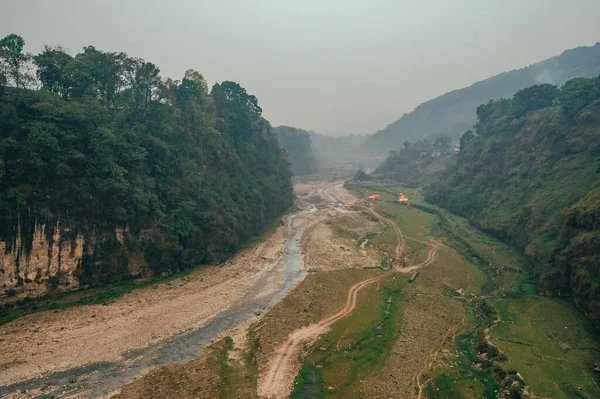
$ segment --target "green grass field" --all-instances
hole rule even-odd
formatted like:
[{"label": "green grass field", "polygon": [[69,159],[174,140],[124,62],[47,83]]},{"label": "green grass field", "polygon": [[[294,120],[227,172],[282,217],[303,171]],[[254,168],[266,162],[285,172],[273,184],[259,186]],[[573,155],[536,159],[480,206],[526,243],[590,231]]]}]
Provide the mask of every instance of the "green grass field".
[{"label": "green grass field", "polygon": [[597,377],[593,373],[593,365],[600,355],[600,344],[591,324],[571,302],[563,299],[551,298],[534,295],[524,295],[518,298],[498,298],[493,301],[502,321],[490,333],[491,341],[507,355],[509,361],[503,362],[505,367],[519,371],[530,387],[530,391],[545,397],[560,398],[572,397],[573,392],[579,392],[579,397],[599,398],[600,394]]},{"label": "green grass field", "polygon": [[[392,215],[406,237],[421,239],[428,235],[432,235],[458,251],[439,251],[436,263],[447,267],[423,269],[424,276],[453,288],[467,285],[463,293],[490,296],[501,321],[489,332],[491,341],[507,356],[508,360],[495,362],[504,369],[521,373],[529,393],[546,398],[600,398],[600,381],[593,371],[594,363],[600,360],[600,341],[591,324],[570,300],[537,296],[534,277],[527,270],[522,255],[515,249],[476,229],[465,220],[424,202],[418,191],[406,189],[388,181],[369,181],[348,183],[348,188],[359,196],[375,193],[380,194],[382,201],[376,204],[376,210],[386,216]],[[433,379],[425,394],[431,398],[495,397],[498,385],[489,379],[489,374],[477,374],[470,365],[476,358],[466,341],[470,339],[469,333],[458,337],[455,346],[457,356],[432,372]],[[423,249],[418,242],[406,239],[406,249],[413,263],[418,263],[423,257]],[[403,191],[410,199],[413,206],[408,209],[392,203],[398,191]],[[393,246],[390,235],[378,237],[384,245]],[[456,273],[465,274],[462,279]]]}]

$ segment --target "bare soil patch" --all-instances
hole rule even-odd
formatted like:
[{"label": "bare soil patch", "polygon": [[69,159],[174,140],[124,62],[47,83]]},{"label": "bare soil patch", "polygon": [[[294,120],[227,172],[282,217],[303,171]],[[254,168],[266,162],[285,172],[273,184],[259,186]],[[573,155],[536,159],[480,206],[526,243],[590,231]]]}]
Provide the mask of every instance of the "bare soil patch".
[{"label": "bare soil patch", "polygon": [[109,397],[115,399],[134,398],[138,399],[153,398],[175,399],[180,398],[198,398],[205,399],[219,397],[221,386],[221,378],[219,372],[219,358],[225,342],[221,341],[209,347],[199,358],[182,365],[170,364],[150,371],[131,383],[124,386],[116,393]]},{"label": "bare soil patch", "polygon": [[374,222],[361,213],[350,213],[325,223],[319,223],[306,230],[302,248],[304,254],[305,268],[309,271],[319,271],[369,267],[378,266],[382,257],[381,253],[370,245],[360,249],[360,240],[370,234],[377,234],[383,230],[384,226]]},{"label": "bare soil patch", "polygon": [[297,183],[295,184],[294,185],[294,194],[298,196],[305,196],[309,194],[314,188],[314,185],[309,183]]}]

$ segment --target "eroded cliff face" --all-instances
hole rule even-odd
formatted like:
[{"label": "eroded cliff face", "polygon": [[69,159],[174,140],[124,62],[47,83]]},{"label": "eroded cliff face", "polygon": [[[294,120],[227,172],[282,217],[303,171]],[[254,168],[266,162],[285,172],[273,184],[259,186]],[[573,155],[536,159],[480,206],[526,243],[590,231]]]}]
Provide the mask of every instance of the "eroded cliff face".
[{"label": "eroded cliff face", "polygon": [[55,228],[51,239],[48,239],[45,226],[40,226],[35,230],[29,253],[25,251],[21,241],[21,236],[17,237],[15,244],[7,252],[7,243],[0,241],[0,285],[2,289],[0,293],[0,300],[9,297],[35,297],[47,294],[50,291],[57,291],[73,290],[79,288],[78,268],[83,254],[84,241],[82,236],[78,235],[74,240],[61,240],[59,228]]},{"label": "eroded cliff face", "polygon": [[[111,243],[109,251],[104,250],[102,254],[93,253],[97,249],[98,238],[88,243],[81,234],[68,239],[61,237],[59,225],[49,231],[45,226],[39,226],[35,229],[31,243],[23,246],[22,237],[18,235],[15,243],[0,242],[0,303],[8,301],[12,298],[38,297],[53,293],[77,290],[83,286],[96,285],[100,283],[117,281],[134,276],[148,276],[149,272],[143,254],[127,250],[125,242],[129,234],[127,229],[117,228],[110,237],[104,237],[101,241]],[[110,278],[105,277],[105,273],[110,273]]]}]

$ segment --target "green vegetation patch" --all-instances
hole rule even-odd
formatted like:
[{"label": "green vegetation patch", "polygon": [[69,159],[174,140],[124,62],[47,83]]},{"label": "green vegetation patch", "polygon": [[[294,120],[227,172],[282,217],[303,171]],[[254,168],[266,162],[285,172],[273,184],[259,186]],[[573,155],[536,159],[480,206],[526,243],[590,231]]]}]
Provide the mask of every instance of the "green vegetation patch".
[{"label": "green vegetation patch", "polygon": [[331,330],[314,345],[305,362],[302,372],[296,380],[292,398],[325,397],[333,396],[340,397],[351,397],[356,383],[377,369],[383,367],[396,334],[402,324],[402,315],[404,303],[399,300],[403,297],[399,289],[406,284],[405,280],[396,278],[387,280],[382,291],[375,286],[371,286],[359,295],[359,301],[357,307],[349,317],[334,324]]},{"label": "green vegetation patch", "polygon": [[[467,218],[472,224],[517,248],[525,256],[533,274],[539,283],[539,292],[552,295],[573,295],[598,328],[600,324],[600,304],[597,293],[600,288],[599,267],[600,240],[589,238],[600,230],[598,207],[583,205],[591,198],[589,205],[597,203],[600,181],[598,177],[598,157],[600,153],[600,76],[589,78],[580,77],[569,80],[560,88],[547,84],[537,85],[520,90],[510,98],[492,100],[477,107],[475,131],[465,132],[460,141],[461,150],[450,167],[437,178],[426,182],[425,199]],[[504,289],[514,291],[521,289],[532,291],[532,286],[520,287],[519,277],[506,273],[492,281]]]},{"label": "green vegetation patch", "polygon": [[325,390],[323,385],[322,376],[318,369],[315,367],[305,363],[295,381],[294,388],[291,395],[291,398],[298,399],[309,399],[323,397],[325,394]]},{"label": "green vegetation patch", "polygon": [[472,343],[473,336],[472,333],[466,333],[457,337],[455,341],[456,351],[447,362],[445,367],[439,370],[433,380],[429,383],[425,389],[425,397],[432,399],[456,399],[477,398],[494,399],[498,398],[498,394],[500,387],[490,372],[482,369],[473,367],[473,363],[480,362],[473,350]]},{"label": "green vegetation patch", "polygon": [[499,314],[501,321],[490,333],[491,341],[505,353],[508,360],[502,363],[503,367],[519,371],[528,385],[530,393],[555,398],[570,398],[572,392],[580,392],[581,397],[600,397],[600,390],[597,377],[593,371],[594,364],[600,355],[600,344],[591,324],[575,306],[567,300],[530,295],[518,298],[496,298],[493,303]]},{"label": "green vegetation patch", "polygon": [[[417,282],[420,287],[431,278],[428,290],[441,283],[446,285],[448,295],[454,294],[450,288],[464,281],[446,278],[444,273],[459,273],[451,267],[461,267],[460,273],[467,273],[469,283],[466,292],[491,298],[484,302],[475,298],[472,314],[477,318],[469,323],[472,329],[456,339],[456,352],[445,356],[442,362],[428,373],[432,378],[426,389],[426,398],[470,398],[474,397],[495,398],[505,389],[519,395],[521,376],[530,393],[543,397],[562,398],[578,397],[587,398],[600,397],[598,376],[592,370],[600,355],[598,338],[591,324],[579,310],[568,300],[537,296],[537,275],[528,271],[520,251],[479,230],[462,217],[453,215],[427,203],[415,201],[411,206],[415,211],[428,213],[433,219],[428,227],[434,236],[458,251],[439,250],[435,265],[443,266],[423,270],[423,278]],[[394,210],[390,202],[391,194],[402,189],[387,182],[368,181],[368,190],[357,184],[350,185],[358,192],[365,194],[378,190],[385,193],[382,202],[377,204],[377,210],[398,218],[400,226],[403,220],[408,226],[400,227],[407,236],[423,234],[417,219],[407,220],[409,208]],[[587,204],[572,208],[567,222],[587,229],[595,220],[588,209],[594,209]],[[542,189],[534,206],[549,207],[545,202],[555,194]],[[487,344],[484,327],[493,326],[497,317],[501,321],[488,332],[492,345]],[[589,248],[574,247],[573,251],[579,251],[582,261]],[[572,162],[565,162],[559,167],[579,168]],[[543,239],[544,245],[553,246],[554,242]],[[481,352],[485,352],[484,358],[477,355]],[[408,239],[407,250],[412,250]]]}]

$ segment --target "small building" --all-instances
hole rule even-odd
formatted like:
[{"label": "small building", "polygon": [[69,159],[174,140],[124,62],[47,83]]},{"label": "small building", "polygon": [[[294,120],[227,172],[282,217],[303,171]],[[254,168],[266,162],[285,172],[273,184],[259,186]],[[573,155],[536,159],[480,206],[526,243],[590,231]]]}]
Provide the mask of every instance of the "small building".
[{"label": "small building", "polygon": [[410,283],[414,282],[418,276],[419,275],[418,271],[415,271],[411,276],[408,281]]},{"label": "small building", "polygon": [[404,192],[400,192],[398,195],[398,199],[397,201],[398,203],[407,205],[409,204],[409,200],[408,199],[403,193]]}]

